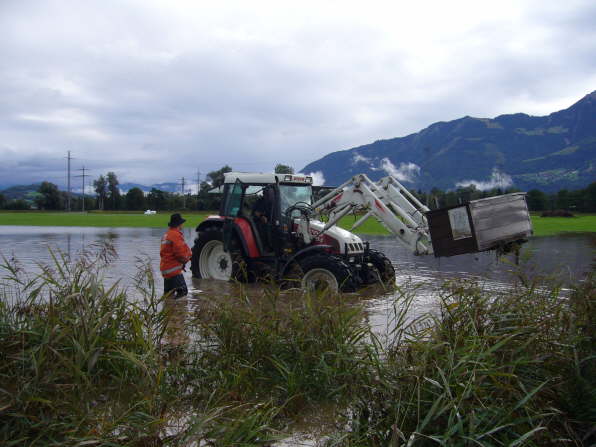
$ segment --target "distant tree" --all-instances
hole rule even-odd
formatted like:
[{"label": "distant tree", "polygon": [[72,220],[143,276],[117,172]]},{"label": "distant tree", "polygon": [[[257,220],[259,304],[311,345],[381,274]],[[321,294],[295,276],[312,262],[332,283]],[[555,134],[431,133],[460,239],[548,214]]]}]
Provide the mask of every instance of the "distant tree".
[{"label": "distant tree", "polygon": [[454,206],[460,204],[460,202],[457,193],[454,191],[448,191],[444,196],[444,205],[441,206]]},{"label": "distant tree", "polygon": [[30,205],[26,200],[22,199],[18,199],[16,200],[11,200],[6,203],[4,207],[4,209],[11,210],[27,210],[31,209]]},{"label": "distant tree", "polygon": [[168,202],[167,193],[161,190],[154,188],[148,193],[146,200],[149,208],[153,210],[164,210],[168,209]]},{"label": "distant tree", "polygon": [[97,204],[99,209],[103,210],[105,205],[105,201],[107,196],[107,182],[106,178],[101,174],[98,179],[93,182],[94,189],[97,195]]},{"label": "distant tree", "polygon": [[565,189],[562,189],[557,193],[555,201],[555,207],[558,209],[566,210],[570,209],[570,202],[569,191]]},{"label": "distant tree", "polygon": [[215,210],[219,209],[221,204],[222,194],[209,192],[213,188],[211,184],[207,182],[201,182],[199,196],[198,196],[195,209],[200,210]]},{"label": "distant tree", "polygon": [[526,198],[527,198],[528,208],[532,211],[542,211],[548,209],[549,199],[547,195],[541,191],[536,189],[532,190],[528,191]]},{"label": "distant tree", "polygon": [[118,186],[119,182],[115,173],[113,172],[107,172],[107,178],[109,197],[108,197],[111,209],[116,210],[120,208],[121,196],[120,191]]},{"label": "distant tree", "polygon": [[233,171],[231,167],[227,165],[225,165],[225,166],[218,170],[214,171],[208,173],[207,176],[210,180],[210,182],[209,182],[213,188],[218,187],[224,184],[224,174]]},{"label": "distant tree", "polygon": [[4,195],[0,193],[0,208],[3,208],[6,202],[6,199]]},{"label": "distant tree", "polygon": [[596,212],[596,182],[593,182],[584,190],[582,195],[583,197],[582,203],[583,205],[582,207],[584,211],[589,212]]},{"label": "distant tree", "polygon": [[[87,210],[91,210],[95,208],[96,208],[96,202],[95,198],[89,196],[85,196],[84,201],[85,199],[85,204],[84,209]],[[82,199],[78,201],[78,208],[82,208]]]},{"label": "distant tree", "polygon": [[36,200],[36,204],[39,209],[48,210],[55,210],[62,209],[63,202],[60,191],[56,185],[50,182],[45,181],[40,184],[38,191],[40,194]]},{"label": "distant tree", "polygon": [[457,203],[465,203],[470,201],[481,196],[481,192],[477,190],[475,185],[471,184],[471,185],[464,187],[458,188],[456,192],[457,198]]},{"label": "distant tree", "polygon": [[274,172],[278,174],[294,174],[294,170],[291,166],[279,163],[275,166]]},{"label": "distant tree", "polygon": [[129,210],[142,210],[146,208],[146,200],[143,192],[139,187],[134,187],[128,191],[125,197],[126,208]]},{"label": "distant tree", "polygon": [[440,208],[444,206],[444,192],[437,188],[435,187],[431,189],[430,194],[427,205],[430,209],[436,209]]}]

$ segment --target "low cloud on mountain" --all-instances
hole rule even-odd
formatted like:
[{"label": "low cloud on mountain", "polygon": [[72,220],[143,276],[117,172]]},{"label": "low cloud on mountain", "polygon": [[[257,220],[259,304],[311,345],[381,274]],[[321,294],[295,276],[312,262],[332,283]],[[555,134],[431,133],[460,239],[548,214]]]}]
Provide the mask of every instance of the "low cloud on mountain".
[{"label": "low cloud on mountain", "polygon": [[513,185],[513,181],[511,176],[503,172],[499,171],[499,168],[494,168],[489,179],[483,181],[481,180],[464,180],[456,183],[455,187],[475,186],[479,190],[483,191],[498,188],[505,189]]}]

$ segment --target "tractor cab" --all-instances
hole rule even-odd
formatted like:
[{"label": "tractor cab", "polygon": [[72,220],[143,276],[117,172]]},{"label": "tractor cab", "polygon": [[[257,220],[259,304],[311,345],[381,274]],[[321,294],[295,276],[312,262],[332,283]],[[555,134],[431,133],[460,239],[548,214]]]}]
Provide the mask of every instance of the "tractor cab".
[{"label": "tractor cab", "polygon": [[309,209],[312,201],[312,177],[300,175],[280,174],[261,174],[227,173],[225,177],[224,190],[224,198],[220,214],[227,221],[224,234],[233,230],[241,232],[247,242],[249,252],[254,253],[258,252],[260,256],[277,255],[284,244],[284,240],[293,229],[294,225],[293,220]]}]

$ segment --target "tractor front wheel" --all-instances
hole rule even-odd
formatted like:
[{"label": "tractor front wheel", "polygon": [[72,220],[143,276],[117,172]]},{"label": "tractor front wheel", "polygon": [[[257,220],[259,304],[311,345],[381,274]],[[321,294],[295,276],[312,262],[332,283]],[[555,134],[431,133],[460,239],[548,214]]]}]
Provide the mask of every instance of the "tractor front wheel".
[{"label": "tractor front wheel", "polygon": [[368,269],[367,274],[366,283],[370,284],[378,282],[381,282],[386,285],[391,286],[395,286],[395,270],[390,260],[381,252],[371,249],[369,252],[369,262],[374,267]]},{"label": "tractor front wheel", "polygon": [[300,266],[303,272],[301,284],[303,289],[309,292],[324,292],[337,293],[338,291],[351,292],[355,290],[355,284],[354,279],[348,266],[342,259],[335,256],[324,254],[318,254],[305,257],[300,262]]}]

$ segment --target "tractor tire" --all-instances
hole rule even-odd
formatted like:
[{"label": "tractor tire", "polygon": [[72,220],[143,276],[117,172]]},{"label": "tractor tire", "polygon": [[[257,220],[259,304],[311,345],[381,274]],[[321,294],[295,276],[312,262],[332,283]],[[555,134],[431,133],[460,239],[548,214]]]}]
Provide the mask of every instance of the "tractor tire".
[{"label": "tractor tire", "polygon": [[369,262],[373,265],[373,269],[369,269],[367,273],[366,283],[370,284],[380,282],[388,286],[394,286],[396,281],[395,270],[390,260],[381,252],[371,249],[369,252]]},{"label": "tractor tire", "polygon": [[300,266],[302,270],[303,274],[301,281],[302,288],[309,292],[323,292],[336,293],[340,291],[345,292],[352,292],[356,290],[355,280],[348,265],[342,259],[338,257],[326,254],[320,253],[308,256],[300,260]]},{"label": "tractor tire", "polygon": [[219,227],[212,226],[200,231],[192,248],[191,269],[193,276],[197,278],[208,279],[228,280],[232,279],[239,280],[245,279],[247,275],[245,263],[240,252],[228,252],[224,251],[223,237],[223,232]]}]

